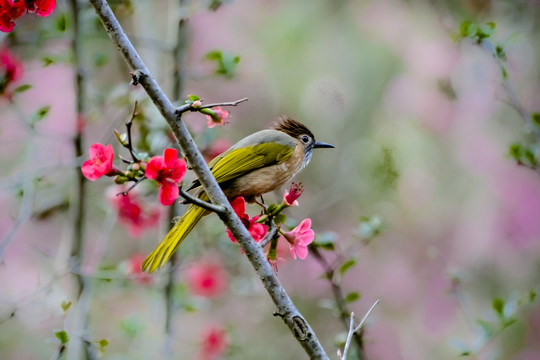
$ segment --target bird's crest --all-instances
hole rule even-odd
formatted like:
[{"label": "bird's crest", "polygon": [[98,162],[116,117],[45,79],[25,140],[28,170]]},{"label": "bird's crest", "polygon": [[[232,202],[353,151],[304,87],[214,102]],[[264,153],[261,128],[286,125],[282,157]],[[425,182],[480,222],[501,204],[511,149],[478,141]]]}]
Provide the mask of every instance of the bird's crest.
[{"label": "bird's crest", "polygon": [[301,135],[305,134],[309,136],[314,139],[313,133],[303,124],[285,115],[280,116],[278,122],[272,127],[276,130],[281,131],[287,134],[296,139]]}]

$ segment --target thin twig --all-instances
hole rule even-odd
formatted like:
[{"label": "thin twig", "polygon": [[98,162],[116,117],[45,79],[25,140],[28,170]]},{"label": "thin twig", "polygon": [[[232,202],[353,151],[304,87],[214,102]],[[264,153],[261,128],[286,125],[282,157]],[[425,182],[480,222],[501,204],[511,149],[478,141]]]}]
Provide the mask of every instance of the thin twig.
[{"label": "thin twig", "polygon": [[352,338],[353,334],[358,332],[362,327],[364,323],[372,311],[379,302],[379,299],[377,299],[364,316],[360,322],[358,326],[353,329],[354,317],[354,313],[351,313],[350,324],[346,342],[343,353],[341,359],[346,360],[347,354]]},{"label": "thin twig", "polygon": [[123,30],[106,0],[89,0],[114,44],[117,48],[132,71],[133,79],[143,87],[170,127],[188,161],[199,180],[204,190],[213,204],[220,204],[225,208],[224,215],[220,217],[231,231],[234,238],[238,241],[266,290],[276,306],[281,318],[309,357],[313,359],[329,359],[327,355],[313,330],[298,310],[281,284],[259,245],[254,242],[248,231],[234,211],[220,187],[210,171],[202,155],[196,146],[186,126],[177,110],[165,94],[151,74]]},{"label": "thin twig", "polygon": [[211,212],[217,213],[219,215],[224,215],[226,212],[224,207],[223,206],[215,205],[211,203],[209,203],[191,195],[183,190],[181,186],[179,188],[179,195],[183,198],[185,199],[186,203],[193,204]]},{"label": "thin twig", "polygon": [[203,105],[199,107],[193,107],[192,104],[186,104],[181,106],[176,109],[177,114],[181,114],[188,111],[197,111],[201,109],[217,107],[218,106],[236,106],[243,102],[248,101],[248,98],[243,98],[238,100],[230,102],[215,103],[206,105]]},{"label": "thin twig", "polygon": [[134,118],[135,118],[137,114],[136,110],[137,110],[138,103],[136,100],[135,102],[130,120],[126,123],[126,128],[128,140],[127,147],[130,153],[133,160],[133,162],[137,162],[140,160],[135,154],[133,151],[132,137],[131,130]]},{"label": "thin twig", "polygon": [[122,192],[116,194],[116,196],[122,195],[124,196],[128,195],[129,192],[134,188],[141,182],[146,179],[146,175],[142,175],[144,176],[139,177],[128,189]]},{"label": "thin twig", "polygon": [[266,235],[263,239],[259,244],[261,248],[264,248],[272,239],[276,234],[278,230],[278,227],[272,224],[270,229]]}]

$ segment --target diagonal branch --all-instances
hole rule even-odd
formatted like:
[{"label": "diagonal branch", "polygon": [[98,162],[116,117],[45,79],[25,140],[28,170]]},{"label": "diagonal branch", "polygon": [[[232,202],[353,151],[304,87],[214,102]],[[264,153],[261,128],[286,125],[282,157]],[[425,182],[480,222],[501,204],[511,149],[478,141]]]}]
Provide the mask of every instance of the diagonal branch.
[{"label": "diagonal branch", "polygon": [[223,192],[214,178],[181,118],[176,109],[159,86],[140,57],[121,27],[106,0],[89,0],[95,9],[104,27],[111,39],[134,74],[134,79],[143,87],[170,127],[190,164],[200,181],[203,188],[208,195],[212,203],[223,205],[225,214],[221,218],[245,251],[246,255],[277,308],[278,313],[307,354],[311,359],[329,359],[313,330],[297,309],[281,284],[258,244],[254,242],[249,233],[233,210]]}]

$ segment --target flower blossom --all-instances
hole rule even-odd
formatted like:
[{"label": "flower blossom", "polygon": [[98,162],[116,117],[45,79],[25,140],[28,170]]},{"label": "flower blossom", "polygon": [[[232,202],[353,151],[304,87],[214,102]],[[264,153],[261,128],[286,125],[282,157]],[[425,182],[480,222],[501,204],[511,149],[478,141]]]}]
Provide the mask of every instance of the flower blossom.
[{"label": "flower blossom", "polygon": [[293,258],[296,260],[297,256],[301,259],[305,259],[308,254],[308,245],[313,241],[314,237],[314,232],[311,228],[311,220],[307,218],[291,231],[284,234],[284,236],[290,244],[290,251]]},{"label": "flower blossom", "polygon": [[189,267],[186,273],[187,279],[187,284],[191,292],[196,295],[208,298],[218,297],[224,293],[227,287],[227,278],[226,273],[221,264],[215,261],[201,261],[193,264]]},{"label": "flower blossom", "polygon": [[96,143],[91,145],[89,151],[90,159],[84,162],[81,169],[84,176],[89,180],[94,181],[104,175],[109,176],[115,175],[118,170],[113,165],[114,151],[111,145],[109,143],[106,147],[102,144]]},{"label": "flower blossom", "polygon": [[[256,242],[260,242],[264,237],[268,231],[267,225],[256,223],[260,216],[255,216],[250,219],[248,214],[245,213],[245,199],[242,197],[238,197],[230,203],[235,212],[239,217],[250,234]],[[230,239],[234,242],[236,242],[236,240],[228,228],[227,233]]]},{"label": "flower blossom", "polygon": [[303,191],[303,187],[301,183],[292,183],[289,191],[285,191],[285,193],[283,199],[286,205],[291,206],[289,207],[295,206],[299,206],[299,204],[297,200],[301,195]]},{"label": "flower blossom", "polygon": [[160,212],[158,208],[148,208],[143,205],[136,193],[136,189],[131,190],[125,195],[116,195],[126,187],[119,188],[116,186],[109,191],[109,198],[113,206],[117,210],[118,216],[118,222],[126,228],[129,235],[133,238],[137,238],[141,236],[146,229],[154,227],[159,224]]},{"label": "flower blossom", "polygon": [[212,109],[214,115],[206,115],[207,119],[208,119],[207,124],[208,128],[212,128],[217,125],[221,126],[225,124],[225,120],[229,117],[229,112],[225,110],[223,110],[219,107],[216,107]]},{"label": "flower blossom", "polygon": [[146,166],[145,173],[146,177],[156,181],[160,184],[159,197],[159,201],[166,206],[172,205],[179,195],[178,183],[181,182],[186,171],[186,166],[184,160],[177,158],[177,150],[172,148],[166,148],[164,152],[163,156],[155,156],[149,160]]},{"label": "flower blossom", "polygon": [[56,0],[0,0],[0,31],[5,32],[10,32],[14,29],[15,21],[22,16],[25,12],[30,13],[35,13],[42,17],[47,17],[55,10]]},{"label": "flower blossom", "polygon": [[153,281],[153,277],[148,273],[142,272],[141,267],[142,263],[146,257],[146,255],[142,253],[136,253],[129,258],[126,263],[127,267],[127,273],[130,278],[136,282],[144,285],[149,284]]},{"label": "flower blossom", "polygon": [[19,80],[22,76],[23,70],[23,66],[21,62],[11,53],[7,47],[2,47],[0,50],[0,96],[5,94],[9,99],[12,93],[8,92],[8,88],[10,84]]},{"label": "flower blossom", "polygon": [[200,352],[199,359],[204,360],[213,360],[222,359],[224,354],[227,349],[229,345],[229,339],[227,334],[225,330],[221,327],[215,326],[211,326],[203,331],[201,335],[201,348]]}]

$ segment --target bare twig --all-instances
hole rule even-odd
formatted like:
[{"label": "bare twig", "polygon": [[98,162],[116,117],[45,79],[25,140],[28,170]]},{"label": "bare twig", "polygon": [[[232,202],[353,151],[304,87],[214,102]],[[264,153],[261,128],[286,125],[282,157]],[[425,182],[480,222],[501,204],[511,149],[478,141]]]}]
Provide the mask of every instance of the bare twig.
[{"label": "bare twig", "polygon": [[141,182],[146,179],[146,176],[144,175],[140,177],[129,187],[129,188],[122,192],[116,194],[116,196],[122,195],[124,196],[128,195],[129,192],[134,188]]},{"label": "bare twig", "polygon": [[142,86],[167,122],[175,136],[190,165],[200,181],[204,190],[213,204],[220,204],[225,208],[224,215],[220,217],[240,244],[264,286],[277,308],[279,314],[294,336],[303,348],[308,356],[313,359],[329,359],[313,330],[298,311],[277,277],[259,245],[254,242],[248,231],[235,213],[209,169],[180,116],[181,115],[164,93],[150,73],[121,27],[106,0],[89,0],[94,7],[105,29],[132,71],[134,80]]},{"label": "bare twig", "polygon": [[350,318],[349,332],[348,333],[346,342],[343,353],[342,352],[341,359],[346,360],[348,350],[354,333],[357,333],[362,327],[364,323],[372,311],[379,302],[379,298],[375,302],[367,312],[360,322],[358,326],[353,329],[354,319],[354,312],[351,313]]},{"label": "bare twig", "polygon": [[264,248],[272,239],[276,234],[278,230],[278,227],[272,224],[272,225],[268,232],[261,242],[259,244],[261,248]]},{"label": "bare twig", "polygon": [[217,213],[219,215],[223,215],[226,213],[224,207],[219,205],[215,205],[211,203],[209,203],[191,195],[183,190],[181,186],[179,188],[179,195],[183,198],[184,198],[186,203],[193,204],[211,212]]},{"label": "bare twig", "polygon": [[128,140],[127,147],[133,160],[133,162],[138,162],[140,159],[134,154],[133,149],[132,138],[131,129],[133,122],[133,121],[137,114],[137,109],[138,103],[139,102],[135,101],[132,114],[129,121],[126,124],[126,128]]},{"label": "bare twig", "polygon": [[248,101],[248,98],[243,98],[238,100],[230,102],[215,103],[206,105],[203,105],[199,107],[193,107],[192,104],[186,104],[179,107],[176,110],[178,114],[181,114],[188,111],[197,111],[201,109],[217,107],[218,106],[236,106],[243,102]]}]

